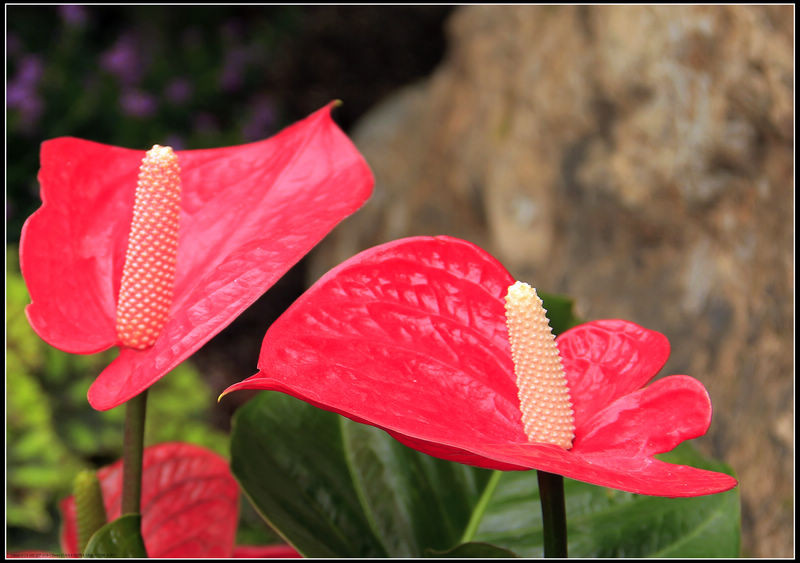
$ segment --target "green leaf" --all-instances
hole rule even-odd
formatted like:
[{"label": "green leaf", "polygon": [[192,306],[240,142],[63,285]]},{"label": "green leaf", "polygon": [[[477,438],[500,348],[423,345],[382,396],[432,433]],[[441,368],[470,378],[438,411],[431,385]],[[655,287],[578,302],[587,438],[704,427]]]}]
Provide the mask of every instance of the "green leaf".
[{"label": "green leaf", "polygon": [[[50,346],[33,331],[24,312],[31,299],[19,270],[17,247],[7,246],[6,280],[7,294],[6,398],[7,482],[7,524],[15,529],[9,540],[8,551],[20,551],[31,546],[54,553],[58,548],[58,501],[71,493],[72,479],[78,471],[111,463],[120,456],[125,408],[101,412],[87,407],[86,391],[93,378],[114,359],[117,352],[110,350],[99,354],[83,355],[68,354]],[[228,454],[228,436],[210,423],[210,409],[216,396],[197,370],[186,361],[155,384],[149,400],[145,444],[180,441],[206,446],[223,455]]]},{"label": "green leaf", "polygon": [[231,444],[232,471],[250,500],[265,520],[302,554],[307,557],[382,557],[388,555],[373,533],[362,508],[348,467],[338,415],[317,409],[296,399],[274,392],[265,392],[258,395],[237,411],[233,421]]},{"label": "green leaf", "polygon": [[557,336],[568,329],[578,325],[582,322],[573,312],[574,300],[568,297],[561,295],[539,292],[538,294],[543,303],[549,322],[555,336]]},{"label": "green leaf", "polygon": [[[565,479],[569,555],[576,557],[738,557],[740,547],[740,510],[738,490],[700,497],[673,499],[632,494]],[[474,539],[510,549],[524,557],[543,557],[542,523],[536,475],[534,471],[504,473],[481,521]],[[732,473],[724,464],[704,460],[687,442],[672,451],[659,457],[666,461]]]},{"label": "green leaf", "polygon": [[86,548],[85,557],[96,557],[103,558],[114,557],[137,558],[146,558],[147,554],[140,531],[141,515],[137,514],[126,514],[100,528],[90,539]]},{"label": "green leaf", "polygon": [[417,557],[425,555],[426,549],[445,550],[459,543],[472,511],[488,481],[491,471],[476,468],[437,459],[404,446],[377,428],[341,419],[345,445],[354,481],[365,510],[376,533],[383,543],[387,553],[394,557]]},{"label": "green leaf", "polygon": [[[262,392],[241,409],[235,416],[231,450],[233,471],[247,495],[270,525],[307,557],[391,557],[464,556],[500,556],[543,557],[541,510],[535,471],[493,472],[439,460],[405,447],[380,429],[356,423],[276,392]],[[571,557],[737,557],[740,550],[740,510],[738,490],[702,497],[674,499],[637,495],[565,479],[569,550]],[[659,457],[666,461],[732,473],[726,465],[705,460],[687,443]]]},{"label": "green leaf", "polygon": [[457,546],[451,549],[445,551],[429,550],[425,553],[427,557],[448,558],[514,558],[518,556],[510,550],[486,543],[476,542],[469,542]]}]

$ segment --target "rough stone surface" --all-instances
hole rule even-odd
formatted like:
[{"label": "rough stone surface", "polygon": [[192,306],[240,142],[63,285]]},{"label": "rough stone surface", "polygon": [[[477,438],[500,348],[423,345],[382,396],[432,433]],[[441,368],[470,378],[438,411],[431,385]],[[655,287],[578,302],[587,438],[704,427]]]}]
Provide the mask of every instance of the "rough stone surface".
[{"label": "rough stone surface", "polygon": [[376,192],[365,207],[336,230],[315,252],[308,277],[313,280],[337,263],[370,246],[401,237],[420,234],[447,234],[472,240],[497,256],[516,277],[541,289],[573,295],[583,318],[626,318],[666,334],[673,354],[663,373],[687,373],[705,382],[716,410],[709,434],[695,442],[702,451],[730,463],[738,474],[743,502],[743,555],[758,557],[793,556],[793,337],[793,126],[793,6],[720,6],[470,6],[455,11],[449,22],[449,50],[445,60],[431,77],[384,102],[363,119],[354,136],[376,175]]}]

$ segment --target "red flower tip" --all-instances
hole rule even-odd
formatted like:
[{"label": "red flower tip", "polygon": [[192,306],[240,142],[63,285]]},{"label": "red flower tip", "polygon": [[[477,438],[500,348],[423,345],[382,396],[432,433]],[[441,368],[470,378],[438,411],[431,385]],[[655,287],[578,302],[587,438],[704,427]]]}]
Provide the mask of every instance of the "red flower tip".
[{"label": "red flower tip", "polygon": [[116,313],[116,331],[122,345],[143,350],[153,345],[167,321],[172,299],[178,243],[178,232],[180,204],[180,171],[177,157],[171,148],[156,145],[146,153],[141,165],[133,209],[133,213]]},{"label": "red flower tip", "polygon": [[[593,321],[568,330],[555,339],[572,405],[575,437],[569,450],[527,435],[525,425],[536,416],[525,415],[526,382],[518,386],[514,362],[545,366],[553,374],[560,372],[553,352],[545,353],[549,330],[532,314],[527,330],[512,317],[507,328],[504,299],[514,280],[498,261],[474,244],[448,237],[411,237],[368,249],[329,271],[272,324],[264,338],[258,364],[259,373],[226,389],[266,389],[284,392],[323,408],[383,429],[404,444],[437,457],[493,469],[537,469],[602,486],[638,493],[671,497],[703,495],[728,490],[737,484],[729,475],[661,462],[653,457],[706,432],[711,419],[711,404],[703,384],[685,375],[669,376],[646,385],[665,364],[670,348],[665,336],[624,320]],[[521,332],[526,339],[537,333],[541,340],[530,348],[540,351],[535,361],[521,358],[508,332]],[[569,411],[559,375],[547,383],[559,425]]]}]

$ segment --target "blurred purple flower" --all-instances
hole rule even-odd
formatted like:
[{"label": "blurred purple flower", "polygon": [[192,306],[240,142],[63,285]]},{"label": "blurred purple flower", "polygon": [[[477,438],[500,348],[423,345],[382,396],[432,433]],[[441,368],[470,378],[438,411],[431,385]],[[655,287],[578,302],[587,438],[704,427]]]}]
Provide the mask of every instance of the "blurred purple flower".
[{"label": "blurred purple flower", "polygon": [[250,111],[247,122],[243,127],[242,131],[246,141],[254,141],[268,136],[272,133],[276,118],[275,106],[272,100],[267,96],[261,95],[253,99],[250,105]]},{"label": "blurred purple flower", "polygon": [[165,89],[165,95],[168,100],[176,104],[180,104],[185,102],[190,98],[193,91],[191,83],[186,78],[176,78],[169,83]]},{"label": "blurred purple flower", "polygon": [[154,97],[146,93],[137,90],[133,90],[123,94],[121,99],[120,104],[124,112],[129,115],[135,117],[147,117],[152,115],[156,111],[157,103]]},{"label": "blurred purple flower", "polygon": [[242,87],[244,80],[244,72],[250,58],[247,48],[234,48],[227,52],[220,77],[220,87],[225,91],[230,92],[238,90]]},{"label": "blurred purple flower", "polygon": [[39,56],[34,54],[27,54],[20,62],[19,66],[12,82],[22,87],[35,89],[43,73],[43,64]]},{"label": "blurred purple flower", "polygon": [[7,108],[12,109],[18,108],[22,104],[24,100],[30,96],[30,88],[25,87],[25,86],[12,81],[13,82],[8,83],[6,89],[6,100]]},{"label": "blurred purple flower", "polygon": [[21,118],[19,126],[23,133],[32,133],[43,111],[43,104],[38,92],[38,87],[44,68],[42,61],[37,55],[30,54],[23,57],[13,78],[6,85],[6,102],[7,108],[19,111]]},{"label": "blurred purple flower", "polygon": [[30,135],[36,131],[36,126],[43,111],[43,103],[41,99],[37,94],[23,97],[14,107],[19,111],[21,118],[19,122],[19,129],[23,134]]},{"label": "blurred purple flower", "polygon": [[101,56],[100,66],[116,76],[124,86],[130,86],[136,84],[140,80],[143,69],[142,60],[138,43],[134,36],[130,34],[126,34],[119,38],[113,46]]},{"label": "blurred purple flower", "polygon": [[58,6],[60,15],[65,24],[71,27],[76,27],[81,26],[88,20],[88,13],[83,5],[75,5],[72,4],[68,5],[62,5]]}]

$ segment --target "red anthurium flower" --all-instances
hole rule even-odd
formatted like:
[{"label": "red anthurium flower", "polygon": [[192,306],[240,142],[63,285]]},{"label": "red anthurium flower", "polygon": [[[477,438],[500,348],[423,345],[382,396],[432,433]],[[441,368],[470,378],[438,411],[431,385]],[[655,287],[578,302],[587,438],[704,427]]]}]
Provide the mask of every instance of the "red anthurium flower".
[{"label": "red anthurium flower", "polygon": [[179,151],[157,146],[147,153],[71,138],[59,138],[43,142],[39,177],[43,204],[27,221],[21,234],[20,265],[33,302],[25,310],[35,331],[51,345],[71,353],[93,353],[120,345],[120,355],[101,373],[89,390],[89,402],[98,410],[111,409],[143,391],[219,332],[264,292],[345,217],[359,208],[371,193],[374,178],[356,148],[330,118],[331,104],[266,141],[218,149]]},{"label": "red anthurium flower", "polygon": [[594,321],[568,330],[554,341],[537,296],[526,284],[517,284],[505,268],[486,252],[468,242],[447,237],[415,237],[391,242],[362,252],[327,273],[272,325],[265,336],[258,364],[259,373],[226,389],[270,389],[287,393],[322,408],[380,428],[412,448],[437,457],[483,467],[504,470],[539,469],[586,482],[637,493],[673,497],[702,495],[731,489],[737,482],[728,475],[658,461],[652,455],[670,450],[683,441],[705,434],[711,419],[711,403],[703,384],[685,375],[669,376],[643,387],[665,363],[670,349],[665,336],[623,320]]},{"label": "red anthurium flower", "polygon": [[[148,555],[152,558],[195,557],[250,557],[252,553],[262,557],[277,557],[300,556],[289,546],[260,546],[234,547],[238,518],[239,489],[226,461],[216,454],[201,447],[185,443],[164,443],[144,449],[142,487],[142,534]],[[109,521],[118,518],[121,510],[122,460],[97,471]],[[78,539],[75,502],[72,496],[60,502],[63,519],[61,534],[62,549],[68,554],[78,553]]]}]

